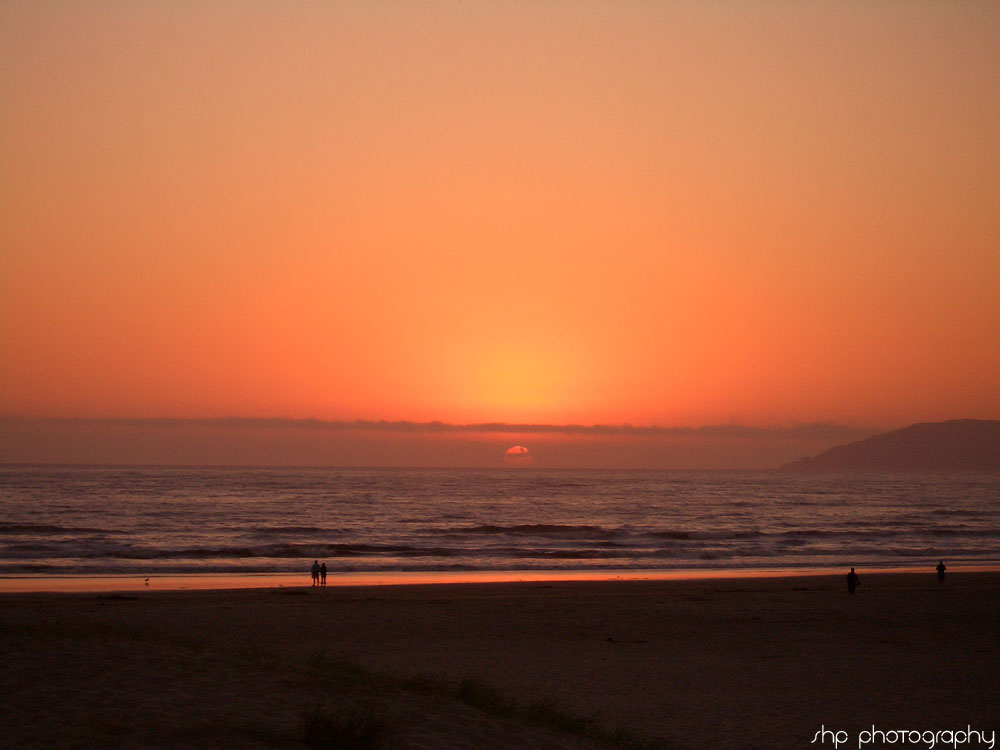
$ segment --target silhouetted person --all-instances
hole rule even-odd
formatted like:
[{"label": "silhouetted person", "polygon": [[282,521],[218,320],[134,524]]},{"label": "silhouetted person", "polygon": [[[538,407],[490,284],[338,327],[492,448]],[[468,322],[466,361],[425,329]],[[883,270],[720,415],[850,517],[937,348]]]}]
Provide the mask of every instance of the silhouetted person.
[{"label": "silhouetted person", "polygon": [[327,577],[327,567],[325,562],[321,564],[320,569],[321,585],[325,586]]},{"label": "silhouetted person", "polygon": [[847,580],[848,592],[853,595],[857,586],[859,585],[860,581],[859,577],[856,573],[854,568],[852,567],[850,571],[847,575]]},{"label": "silhouetted person", "polygon": [[945,574],[946,566],[944,565],[942,559],[936,567],[938,581],[943,583],[945,579]]},{"label": "silhouetted person", "polygon": [[314,562],[311,568],[312,581],[312,585],[315,586],[319,585],[319,580],[321,569],[318,560],[314,560]]}]

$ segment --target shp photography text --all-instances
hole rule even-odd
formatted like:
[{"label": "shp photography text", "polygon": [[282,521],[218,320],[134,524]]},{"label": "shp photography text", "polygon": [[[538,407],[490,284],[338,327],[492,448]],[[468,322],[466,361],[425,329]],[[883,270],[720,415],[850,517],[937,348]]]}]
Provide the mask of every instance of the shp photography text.
[{"label": "shp photography text", "polygon": [[[956,748],[960,746],[983,747],[993,750],[995,746],[995,730],[977,730],[968,725],[965,729],[951,730],[879,729],[874,723],[870,729],[861,730],[857,736],[857,747],[896,745],[929,750],[936,748]],[[850,733],[843,730],[828,729],[822,724],[820,729],[814,735],[811,744],[831,744],[835,749],[845,744],[851,739]]]}]

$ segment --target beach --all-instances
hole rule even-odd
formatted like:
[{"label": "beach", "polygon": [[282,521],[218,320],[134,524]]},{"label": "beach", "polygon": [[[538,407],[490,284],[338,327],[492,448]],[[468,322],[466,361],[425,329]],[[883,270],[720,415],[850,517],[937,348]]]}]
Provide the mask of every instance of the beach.
[{"label": "beach", "polygon": [[[816,734],[823,729],[842,732],[848,747],[858,747],[863,731],[935,731],[1000,729],[997,689],[1000,666],[1000,572],[951,572],[941,585],[932,572],[867,574],[860,569],[862,584],[850,597],[842,575],[637,581],[571,581],[375,586],[281,587],[221,590],[141,590],[68,593],[7,593],[0,595],[0,682],[4,747],[334,747],[336,737],[377,738],[387,748],[592,748],[596,747],[735,748],[834,747],[834,736]],[[915,742],[860,745],[928,747]],[[971,741],[958,747],[990,747]]]}]

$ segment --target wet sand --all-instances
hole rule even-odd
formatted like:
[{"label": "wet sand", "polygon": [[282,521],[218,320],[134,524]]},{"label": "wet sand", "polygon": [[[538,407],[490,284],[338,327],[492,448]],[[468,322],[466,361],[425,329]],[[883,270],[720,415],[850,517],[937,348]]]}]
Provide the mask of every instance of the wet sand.
[{"label": "wet sand", "polygon": [[850,597],[842,576],[649,581],[575,581],[226,590],[0,594],[0,704],[3,747],[301,747],[370,726],[389,748],[608,747],[616,730],[679,750],[707,748],[832,748],[812,742],[821,725],[848,733],[852,748],[865,728],[927,730],[965,729],[1000,730],[997,695],[1000,671],[1000,573],[953,572],[941,586],[932,573],[865,574],[860,589]]}]

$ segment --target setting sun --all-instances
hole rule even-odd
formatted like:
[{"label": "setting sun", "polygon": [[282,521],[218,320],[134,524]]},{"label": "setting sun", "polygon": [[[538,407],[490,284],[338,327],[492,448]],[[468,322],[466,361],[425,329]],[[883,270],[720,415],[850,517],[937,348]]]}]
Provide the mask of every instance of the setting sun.
[{"label": "setting sun", "polygon": [[526,467],[531,465],[533,458],[528,448],[519,445],[511,447],[505,452],[504,459],[505,465],[511,467]]}]

